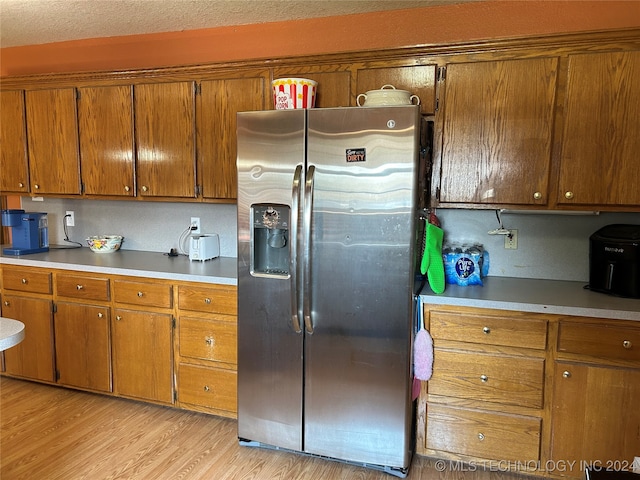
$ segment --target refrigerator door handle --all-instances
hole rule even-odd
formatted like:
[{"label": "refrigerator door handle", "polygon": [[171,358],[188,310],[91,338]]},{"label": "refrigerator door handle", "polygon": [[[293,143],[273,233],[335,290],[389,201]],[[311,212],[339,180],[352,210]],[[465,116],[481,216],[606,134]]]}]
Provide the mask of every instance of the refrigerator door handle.
[{"label": "refrigerator door handle", "polygon": [[309,166],[306,177],[304,199],[303,221],[304,235],[303,266],[303,312],[305,329],[308,334],[313,334],[314,329],[311,314],[311,274],[310,270],[311,260],[311,214],[313,203],[313,187],[315,168],[314,166]]},{"label": "refrigerator door handle", "polygon": [[302,165],[297,165],[292,183],[291,216],[291,220],[290,231],[291,239],[289,243],[290,252],[290,275],[291,307],[291,314],[293,330],[297,333],[302,333],[298,304],[298,294],[299,290],[298,286],[297,265],[298,243],[298,225],[300,202],[300,185],[302,174]]}]

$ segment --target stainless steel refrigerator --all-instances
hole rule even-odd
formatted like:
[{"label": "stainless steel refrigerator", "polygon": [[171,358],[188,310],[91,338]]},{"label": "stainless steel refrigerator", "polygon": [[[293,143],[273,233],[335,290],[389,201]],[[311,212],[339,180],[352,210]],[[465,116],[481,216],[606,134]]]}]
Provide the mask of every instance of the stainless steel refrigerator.
[{"label": "stainless steel refrigerator", "polygon": [[411,397],[411,361],[416,207],[418,178],[419,112],[416,106],[373,107],[240,112],[237,118],[238,158],[238,436],[242,444],[282,448],[368,466],[402,477],[406,476],[413,453],[413,403]]}]

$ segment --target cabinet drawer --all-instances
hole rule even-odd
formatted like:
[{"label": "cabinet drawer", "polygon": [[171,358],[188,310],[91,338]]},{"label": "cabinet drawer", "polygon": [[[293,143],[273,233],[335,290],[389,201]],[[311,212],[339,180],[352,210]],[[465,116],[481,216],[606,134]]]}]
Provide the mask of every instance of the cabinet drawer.
[{"label": "cabinet drawer", "polygon": [[547,341],[547,319],[519,318],[519,313],[513,311],[513,316],[508,316],[473,314],[432,310],[430,314],[430,332],[434,339],[442,339],[475,343],[539,349],[544,351]]},{"label": "cabinet drawer", "polygon": [[3,276],[3,289],[35,293],[48,294],[52,294],[52,288],[51,273],[47,272],[39,271],[28,269],[13,269],[5,267],[2,272]]},{"label": "cabinet drawer", "polygon": [[232,412],[237,412],[237,375],[235,371],[183,364],[179,365],[178,396],[179,402]]},{"label": "cabinet drawer", "polygon": [[559,327],[558,351],[562,352],[593,356],[597,357],[633,361],[640,361],[640,328],[600,325],[575,322],[567,322],[561,321]]},{"label": "cabinet drawer", "polygon": [[426,448],[470,456],[503,461],[516,461],[527,462],[539,460],[541,418],[505,414],[445,406],[429,403],[427,409],[427,423]]},{"label": "cabinet drawer", "polygon": [[237,326],[235,322],[235,317],[230,316],[226,318],[221,315],[221,321],[184,317],[180,318],[180,356],[234,364],[237,364]]},{"label": "cabinet drawer", "polygon": [[182,285],[178,287],[178,307],[182,310],[188,310],[212,313],[218,313],[230,315],[237,315],[237,288],[234,286],[225,286],[215,285],[204,287],[184,286]]},{"label": "cabinet drawer", "polygon": [[530,358],[469,352],[455,352],[436,349],[434,353],[433,375],[428,384],[429,393],[439,395],[536,408],[543,408],[544,359]]},{"label": "cabinet drawer", "polygon": [[171,308],[172,304],[172,286],[170,285],[135,282],[116,280],[113,285],[114,289],[114,298],[116,302],[144,306],[152,306],[162,308]]},{"label": "cabinet drawer", "polygon": [[109,284],[109,280],[106,278],[88,277],[82,276],[57,274],[55,282],[58,296],[101,301],[108,301],[110,297]]}]

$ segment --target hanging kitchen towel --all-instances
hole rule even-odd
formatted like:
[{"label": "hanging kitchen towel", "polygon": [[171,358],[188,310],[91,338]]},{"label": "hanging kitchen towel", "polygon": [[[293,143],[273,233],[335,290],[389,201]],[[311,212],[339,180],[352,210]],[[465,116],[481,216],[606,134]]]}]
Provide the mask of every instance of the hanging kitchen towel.
[{"label": "hanging kitchen towel", "polygon": [[417,324],[417,332],[414,341],[414,377],[420,380],[427,381],[432,377],[433,361],[433,341],[431,335],[424,327],[422,301],[420,296],[417,296],[416,314]]},{"label": "hanging kitchen towel", "polygon": [[445,277],[444,264],[442,254],[443,230],[434,224],[428,223],[426,236],[427,240],[427,244],[426,249],[429,255],[429,260],[427,272],[427,276],[430,286],[434,293],[439,294],[444,292],[445,286]]}]

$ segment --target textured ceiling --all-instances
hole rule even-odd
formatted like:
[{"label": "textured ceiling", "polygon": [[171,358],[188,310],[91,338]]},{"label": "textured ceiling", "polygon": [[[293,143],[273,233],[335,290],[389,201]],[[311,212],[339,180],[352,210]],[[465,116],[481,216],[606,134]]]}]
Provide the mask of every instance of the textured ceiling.
[{"label": "textured ceiling", "polygon": [[47,43],[79,39],[189,30],[310,18],[459,3],[470,0],[0,0],[0,47],[6,47]]}]

